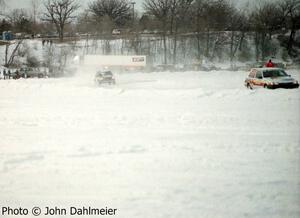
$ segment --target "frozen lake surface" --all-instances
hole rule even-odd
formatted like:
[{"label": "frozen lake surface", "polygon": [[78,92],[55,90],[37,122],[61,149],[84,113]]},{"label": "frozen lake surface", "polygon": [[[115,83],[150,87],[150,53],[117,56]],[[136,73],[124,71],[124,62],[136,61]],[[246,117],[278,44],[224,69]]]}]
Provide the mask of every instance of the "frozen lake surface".
[{"label": "frozen lake surface", "polygon": [[[287,90],[282,89],[272,90],[261,89],[247,90],[243,84],[246,72],[216,71],[208,72],[148,73],[116,74],[117,85],[100,87],[94,86],[92,73],[82,71],[77,77],[65,79],[0,80],[0,205],[17,206],[86,206],[119,208],[116,217],[141,218],[170,218],[223,217],[240,218],[244,217],[295,218],[300,216],[300,100],[299,89]],[[292,76],[299,80],[300,76],[299,71],[291,71]]]}]

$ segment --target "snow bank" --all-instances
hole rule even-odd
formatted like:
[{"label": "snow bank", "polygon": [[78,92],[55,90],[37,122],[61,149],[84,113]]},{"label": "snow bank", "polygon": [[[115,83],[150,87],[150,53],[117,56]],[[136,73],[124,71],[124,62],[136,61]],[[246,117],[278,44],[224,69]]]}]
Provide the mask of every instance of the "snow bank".
[{"label": "snow bank", "polygon": [[[0,188],[1,192],[0,205],[22,206],[90,206],[119,208],[116,217],[162,218],[171,217],[296,217],[300,216],[299,143],[300,118],[299,114],[300,100],[299,89],[289,90],[280,89],[274,90],[259,89],[247,90],[243,84],[246,73],[237,71],[163,73],[116,73],[117,86],[96,87],[93,82],[93,71],[83,71],[74,78],[62,79],[0,80]],[[293,70],[292,75],[299,80],[300,73]]]}]

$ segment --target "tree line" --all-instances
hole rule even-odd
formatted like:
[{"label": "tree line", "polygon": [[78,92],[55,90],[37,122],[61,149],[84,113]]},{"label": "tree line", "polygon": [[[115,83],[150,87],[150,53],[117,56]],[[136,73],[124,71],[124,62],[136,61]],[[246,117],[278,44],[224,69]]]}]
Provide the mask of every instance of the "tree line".
[{"label": "tree line", "polygon": [[175,62],[178,55],[178,46],[183,43],[183,37],[187,43],[192,41],[197,51],[195,55],[199,60],[203,56],[209,59],[214,57],[218,51],[218,47],[226,43],[229,48],[228,54],[231,61],[235,59],[237,53],[241,54],[250,35],[254,42],[256,60],[262,60],[274,53],[272,43],[272,39],[276,36],[289,57],[296,57],[298,54],[297,50],[300,46],[298,41],[296,32],[300,29],[300,0],[280,0],[260,2],[253,7],[246,6],[238,8],[226,0],[143,0],[143,12],[137,11],[134,7],[134,2],[127,0],[92,0],[83,11],[78,1],[74,0],[61,0],[31,1],[31,10],[15,9],[7,13],[4,9],[6,0],[0,0],[2,19],[0,23],[0,32],[10,30],[17,32],[36,33],[52,31],[58,33],[60,41],[64,41],[64,36],[72,32],[88,33],[97,38],[106,37],[109,41],[114,29],[121,29],[121,35],[131,37],[135,43],[142,33],[151,33],[161,39],[161,45],[163,49],[163,63]]}]

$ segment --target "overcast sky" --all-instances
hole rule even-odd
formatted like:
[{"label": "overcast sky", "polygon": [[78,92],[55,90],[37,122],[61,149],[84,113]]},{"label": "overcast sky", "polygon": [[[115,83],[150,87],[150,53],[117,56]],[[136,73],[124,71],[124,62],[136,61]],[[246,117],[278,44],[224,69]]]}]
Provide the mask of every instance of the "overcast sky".
[{"label": "overcast sky", "polygon": [[[20,8],[30,8],[30,2],[33,0],[5,0],[8,7],[7,9]],[[246,4],[248,2],[254,3],[257,2],[266,1],[264,0],[230,0],[232,3],[237,5],[238,6],[242,6]],[[143,5],[144,0],[131,0],[137,4],[135,6],[137,10],[142,11]],[[94,0],[77,0],[83,7],[80,8],[86,8],[89,3],[90,2]],[[42,4],[43,1],[44,3],[44,0],[34,0],[39,2]]]}]

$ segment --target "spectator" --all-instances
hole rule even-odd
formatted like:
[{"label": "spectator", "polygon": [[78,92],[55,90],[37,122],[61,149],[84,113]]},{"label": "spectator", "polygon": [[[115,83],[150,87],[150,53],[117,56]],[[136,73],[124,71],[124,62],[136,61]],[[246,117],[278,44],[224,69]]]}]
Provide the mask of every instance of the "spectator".
[{"label": "spectator", "polygon": [[4,80],[5,80],[7,76],[6,71],[4,68],[3,72]]},{"label": "spectator", "polygon": [[16,74],[14,79],[19,79],[20,77],[20,75],[18,69],[17,69],[15,73]]},{"label": "spectator", "polygon": [[265,64],[265,67],[271,67],[269,68],[274,67],[274,65],[271,59],[270,59],[268,63]]}]

